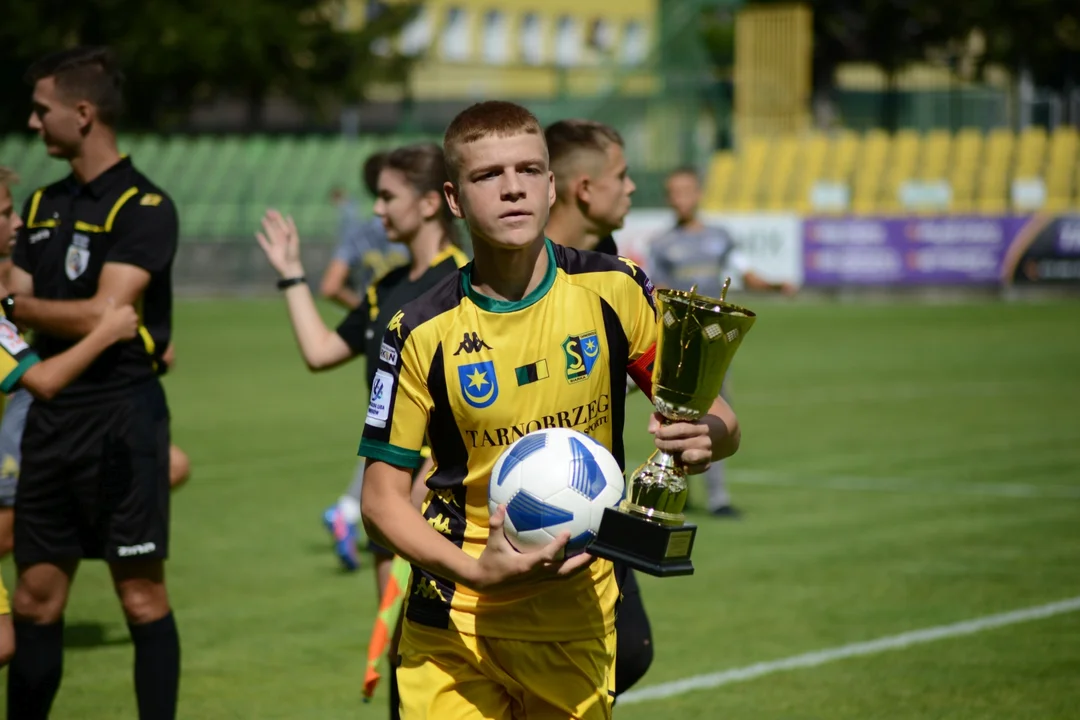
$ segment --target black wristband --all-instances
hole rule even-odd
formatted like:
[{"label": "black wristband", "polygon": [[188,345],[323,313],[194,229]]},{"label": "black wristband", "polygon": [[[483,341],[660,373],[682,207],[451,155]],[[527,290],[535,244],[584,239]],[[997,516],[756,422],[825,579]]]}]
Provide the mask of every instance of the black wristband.
[{"label": "black wristband", "polygon": [[5,317],[9,320],[14,320],[15,297],[14,294],[10,294],[0,300],[0,308],[3,312]]},{"label": "black wristband", "polygon": [[296,277],[281,279],[277,281],[277,287],[280,291],[296,285],[307,282],[305,276],[298,276]]}]

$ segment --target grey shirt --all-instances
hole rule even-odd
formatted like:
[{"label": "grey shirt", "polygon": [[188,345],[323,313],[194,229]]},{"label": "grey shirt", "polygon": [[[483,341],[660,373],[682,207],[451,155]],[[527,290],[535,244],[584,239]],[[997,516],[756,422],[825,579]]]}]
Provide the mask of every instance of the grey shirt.
[{"label": "grey shirt", "polygon": [[730,234],[722,228],[706,226],[696,231],[675,227],[653,240],[650,246],[650,277],[657,286],[689,291],[695,284],[697,293],[719,299],[725,277],[732,277],[732,287],[741,287],[742,276],[750,267],[745,255],[739,250]]}]

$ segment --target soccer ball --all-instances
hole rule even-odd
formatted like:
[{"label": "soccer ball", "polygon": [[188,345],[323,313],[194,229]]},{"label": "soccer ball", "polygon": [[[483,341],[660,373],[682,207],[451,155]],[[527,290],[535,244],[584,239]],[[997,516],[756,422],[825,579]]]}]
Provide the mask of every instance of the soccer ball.
[{"label": "soccer ball", "polygon": [[564,427],[534,431],[511,444],[496,461],[489,483],[489,512],[494,513],[499,505],[506,505],[504,531],[511,544],[519,551],[536,550],[548,544],[561,532],[569,531],[571,538],[566,547],[566,557],[579,554],[595,536],[606,508],[614,507],[621,501],[624,491],[624,477],[617,461],[605,447],[587,435]]}]

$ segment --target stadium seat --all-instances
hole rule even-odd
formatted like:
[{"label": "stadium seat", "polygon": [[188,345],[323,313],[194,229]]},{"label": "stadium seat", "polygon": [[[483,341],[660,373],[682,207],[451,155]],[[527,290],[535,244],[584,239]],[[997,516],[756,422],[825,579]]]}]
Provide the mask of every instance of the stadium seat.
[{"label": "stadium seat", "polygon": [[852,209],[857,213],[873,213],[879,210],[883,180],[892,142],[892,138],[882,130],[874,129],[866,133],[861,154],[853,176]]},{"label": "stadium seat", "polygon": [[765,178],[765,190],[764,207],[768,210],[782,210],[790,208],[792,204],[791,192],[796,165],[801,148],[805,147],[805,143],[800,143],[797,137],[789,135],[782,138],[775,144],[769,164],[768,172]]},{"label": "stadium seat", "polygon": [[746,142],[745,150],[739,155],[736,174],[737,182],[733,185],[732,208],[741,211],[751,211],[760,209],[762,175],[765,171],[768,157],[770,153],[770,140],[763,137],[753,137]]},{"label": "stadium seat", "polygon": [[917,177],[922,143],[922,137],[914,130],[901,130],[893,137],[889,151],[882,197],[878,205],[879,209],[888,212],[899,212],[905,209],[900,201],[900,190],[903,183]]},{"label": "stadium seat", "polygon": [[1013,158],[1015,136],[1009,129],[997,128],[990,132],[986,141],[986,150],[979,173],[979,185],[974,208],[984,212],[1005,212],[1008,208],[1010,166]]},{"label": "stadium seat", "polygon": [[824,178],[825,166],[829,148],[829,140],[822,134],[814,133],[803,142],[794,174],[792,203],[790,208],[802,212],[810,212],[812,208],[811,193],[815,183]]},{"label": "stadium seat", "polygon": [[1049,141],[1047,165],[1045,176],[1047,195],[1046,210],[1061,211],[1080,207],[1080,203],[1074,202],[1074,168],[1080,168],[1080,158],[1078,158],[1078,146],[1080,146],[1080,138],[1075,127],[1059,126],[1050,137]]},{"label": "stadium seat", "polygon": [[975,183],[983,150],[984,140],[982,132],[974,128],[964,128],[957,133],[954,144],[954,152],[946,176],[949,181],[952,193],[951,209],[955,212],[970,212],[973,208]]},{"label": "stadium seat", "polygon": [[708,167],[703,195],[702,208],[709,210],[720,210],[725,209],[725,202],[729,192],[730,183],[734,173],[735,158],[733,153],[724,151],[714,153]]}]

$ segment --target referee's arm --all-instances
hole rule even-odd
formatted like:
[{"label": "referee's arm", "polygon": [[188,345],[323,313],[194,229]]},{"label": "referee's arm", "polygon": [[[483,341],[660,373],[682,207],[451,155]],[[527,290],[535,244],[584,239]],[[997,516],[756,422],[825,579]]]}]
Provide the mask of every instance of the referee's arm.
[{"label": "referee's arm", "polygon": [[[115,228],[116,239],[101,270],[95,295],[88,299],[74,300],[47,300],[24,294],[17,295],[13,319],[18,323],[55,336],[75,339],[87,336],[99,322],[110,298],[118,306],[129,304],[136,305],[150,282],[152,273],[164,270],[171,261],[176,249],[178,230],[177,216],[171,202],[165,201],[156,206],[135,205],[126,208],[118,215]],[[17,266],[12,269],[12,284],[16,292],[29,286],[32,292],[32,277],[23,269]]]}]

